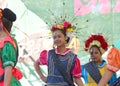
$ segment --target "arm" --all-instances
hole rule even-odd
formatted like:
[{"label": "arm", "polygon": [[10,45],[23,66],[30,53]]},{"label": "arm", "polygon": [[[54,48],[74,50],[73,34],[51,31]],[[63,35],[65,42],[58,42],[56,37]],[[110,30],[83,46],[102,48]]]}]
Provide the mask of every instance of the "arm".
[{"label": "arm", "polygon": [[11,83],[13,83],[12,80],[12,75],[13,77],[12,72],[12,70],[15,65],[16,59],[16,51],[12,44],[8,42],[7,41],[2,49],[2,54],[1,59],[2,57],[2,66],[4,69],[4,86],[10,86]]},{"label": "arm", "polygon": [[81,74],[82,70],[80,64],[80,60],[77,58],[76,58],[74,66],[72,72],[74,82],[78,85],[76,86],[83,86],[83,83],[81,79]]},{"label": "arm", "polygon": [[35,69],[42,81],[45,82],[47,81],[47,77],[45,77],[41,71],[39,64],[40,65],[47,65],[47,61],[48,63],[47,58],[48,51],[47,50],[43,50],[40,54],[40,57],[39,58],[34,64]]},{"label": "arm", "polygon": [[115,72],[119,70],[120,66],[119,62],[120,64],[120,57],[119,59],[120,55],[120,49],[119,51],[120,48],[119,43],[120,45],[120,41],[118,41],[116,45],[116,43],[112,45],[116,47],[112,47],[109,52],[107,58],[108,64],[107,69],[105,73],[99,83],[98,86],[105,86],[105,84],[109,81],[107,80],[111,80],[110,79],[114,73]]},{"label": "arm", "polygon": [[39,62],[37,60],[34,64],[35,69],[37,73],[43,82],[46,82],[47,81],[47,77],[45,77],[41,71],[40,67],[39,66]]},{"label": "arm", "polygon": [[10,84],[12,77],[12,66],[6,66],[4,70],[5,70],[4,81],[4,86],[10,86]]},{"label": "arm", "polygon": [[105,86],[108,82],[114,73],[115,72],[109,71],[111,70],[106,70],[105,74],[102,76],[102,78],[99,83],[98,86]]},{"label": "arm", "polygon": [[115,82],[117,78],[117,73],[114,73],[112,77],[111,78],[108,83],[109,85],[113,84],[114,80]]},{"label": "arm", "polygon": [[73,78],[74,82],[78,85],[76,86],[84,86],[82,81],[81,78]]}]

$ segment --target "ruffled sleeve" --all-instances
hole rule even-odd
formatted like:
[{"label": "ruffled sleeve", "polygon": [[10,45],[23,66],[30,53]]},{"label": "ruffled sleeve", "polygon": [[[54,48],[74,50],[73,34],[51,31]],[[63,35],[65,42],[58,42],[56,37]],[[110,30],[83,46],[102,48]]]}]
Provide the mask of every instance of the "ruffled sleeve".
[{"label": "ruffled sleeve", "polygon": [[112,47],[108,54],[108,59],[107,57],[108,63],[107,68],[112,71],[115,72],[119,70],[120,68],[120,49],[119,51],[116,47]]},{"label": "ruffled sleeve", "polygon": [[76,78],[80,78],[81,77],[81,73],[82,69],[81,71],[80,60],[77,58],[76,58],[74,66],[72,73],[73,77]]},{"label": "ruffled sleeve", "polygon": [[38,61],[40,65],[47,65],[48,63],[48,59],[47,54],[48,56],[48,51],[47,50],[43,50],[40,54]]},{"label": "ruffled sleeve", "polygon": [[1,59],[2,57],[3,68],[7,66],[11,66],[14,67],[16,60],[16,51],[14,47],[12,45],[12,43],[11,45],[8,41],[7,44],[6,42],[2,50],[2,55]]}]

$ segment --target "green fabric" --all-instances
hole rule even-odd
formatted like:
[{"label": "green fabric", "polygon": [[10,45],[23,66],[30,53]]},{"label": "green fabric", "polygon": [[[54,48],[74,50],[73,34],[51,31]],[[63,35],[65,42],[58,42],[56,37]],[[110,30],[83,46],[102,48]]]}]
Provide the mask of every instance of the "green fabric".
[{"label": "green fabric", "polygon": [[1,56],[3,65],[3,69],[4,67],[9,65],[14,66],[13,62],[14,64],[16,61],[16,51],[12,44],[11,44],[8,42],[6,43],[5,44],[1,52],[3,53],[1,53],[2,55]]},{"label": "green fabric", "polygon": [[[0,56],[2,59],[3,68],[7,66],[12,66],[13,68],[16,61],[16,51],[12,44],[11,45],[8,41],[7,44],[6,42],[4,46],[0,51]],[[20,82],[13,76],[12,75],[11,86],[21,86]]]},{"label": "green fabric", "polygon": [[120,40],[119,40],[113,44],[113,46],[120,50]]},{"label": "green fabric", "polygon": [[13,76],[11,82],[11,86],[22,86],[20,82]]}]

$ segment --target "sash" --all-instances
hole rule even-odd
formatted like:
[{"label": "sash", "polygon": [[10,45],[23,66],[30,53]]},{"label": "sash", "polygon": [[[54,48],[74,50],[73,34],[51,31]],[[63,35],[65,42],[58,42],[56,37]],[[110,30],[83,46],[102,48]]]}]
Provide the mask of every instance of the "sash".
[{"label": "sash", "polygon": [[96,64],[92,61],[93,62],[90,62],[84,65],[86,70],[87,70],[90,75],[95,81],[97,84],[98,84],[102,76],[101,75]]}]

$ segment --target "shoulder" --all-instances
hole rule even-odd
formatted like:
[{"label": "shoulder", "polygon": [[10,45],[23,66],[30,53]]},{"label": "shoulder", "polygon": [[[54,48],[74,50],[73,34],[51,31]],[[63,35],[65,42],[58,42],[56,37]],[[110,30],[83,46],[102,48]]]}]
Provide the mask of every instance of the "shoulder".
[{"label": "shoulder", "polygon": [[50,52],[55,52],[55,49],[50,49],[52,50],[44,50]]},{"label": "shoulder", "polygon": [[53,49],[44,51],[45,52],[49,55],[55,54],[55,52],[56,54],[55,49]]},{"label": "shoulder", "polygon": [[40,56],[46,56],[49,51],[47,50],[43,50],[42,52],[41,50]]},{"label": "shoulder", "polygon": [[9,44],[11,44],[15,49],[17,46],[17,42],[14,38],[10,36],[8,36],[4,37],[4,41],[3,39],[5,45],[6,43]]},{"label": "shoulder", "polygon": [[75,53],[71,51],[67,52],[71,55],[75,56],[76,57],[77,57],[77,53],[76,55]]}]

